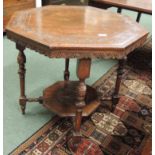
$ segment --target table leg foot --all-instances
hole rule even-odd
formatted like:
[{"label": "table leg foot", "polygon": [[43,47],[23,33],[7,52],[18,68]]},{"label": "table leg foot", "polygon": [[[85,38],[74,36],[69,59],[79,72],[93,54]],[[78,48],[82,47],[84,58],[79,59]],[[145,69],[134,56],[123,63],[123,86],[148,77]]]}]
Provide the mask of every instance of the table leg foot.
[{"label": "table leg foot", "polygon": [[26,97],[21,97],[19,100],[20,108],[21,106],[21,111],[23,115],[25,114],[26,104]]},{"label": "table leg foot", "polygon": [[70,138],[68,142],[68,145],[69,149],[73,154],[77,151],[78,147],[82,140],[82,136],[74,136]]}]

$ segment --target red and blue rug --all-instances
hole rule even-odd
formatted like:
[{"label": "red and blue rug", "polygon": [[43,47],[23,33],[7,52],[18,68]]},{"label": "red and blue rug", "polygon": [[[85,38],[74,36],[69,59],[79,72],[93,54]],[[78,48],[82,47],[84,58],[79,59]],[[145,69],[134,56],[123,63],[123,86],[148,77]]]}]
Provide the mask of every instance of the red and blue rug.
[{"label": "red and blue rug", "polygon": [[[100,94],[100,99],[102,103],[100,107],[89,117],[83,119],[81,130],[83,137],[87,138],[93,142],[89,147],[83,147],[87,144],[83,141],[81,148],[86,149],[82,152],[77,152],[76,155],[91,155],[93,151],[90,151],[97,146],[92,144],[97,144],[103,155],[151,155],[151,151],[152,119],[152,76],[149,71],[145,71],[133,69],[126,66],[120,91],[121,97],[118,104],[113,113],[110,113],[111,101],[105,101],[105,98],[109,97],[112,95],[116,78],[116,66],[115,66],[95,83],[93,86]],[[55,116],[46,124],[28,139],[11,152],[10,155],[72,155],[67,146],[67,138],[73,129],[72,123],[70,119],[62,118]],[[88,148],[90,149],[88,152]]]}]

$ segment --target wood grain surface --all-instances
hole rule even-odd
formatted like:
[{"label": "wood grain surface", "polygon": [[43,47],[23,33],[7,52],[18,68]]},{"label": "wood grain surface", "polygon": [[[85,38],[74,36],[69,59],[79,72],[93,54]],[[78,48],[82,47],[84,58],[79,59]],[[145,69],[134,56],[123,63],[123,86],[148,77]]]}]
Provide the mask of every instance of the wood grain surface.
[{"label": "wood grain surface", "polygon": [[142,45],[146,39],[148,32],[144,28],[134,21],[128,17],[105,10],[99,9],[94,7],[74,6],[47,6],[45,7],[23,11],[16,12],[12,17],[6,29],[8,37],[16,42],[18,42],[24,46],[28,47],[37,51],[49,57],[64,58],[115,58],[120,59],[125,57],[125,56],[136,48]]}]

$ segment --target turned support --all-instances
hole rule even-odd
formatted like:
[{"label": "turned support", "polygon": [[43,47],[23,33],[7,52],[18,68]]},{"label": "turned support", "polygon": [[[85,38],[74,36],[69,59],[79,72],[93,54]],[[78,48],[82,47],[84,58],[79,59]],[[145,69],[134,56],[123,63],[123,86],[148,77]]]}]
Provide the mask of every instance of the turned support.
[{"label": "turned support", "polygon": [[64,76],[64,80],[68,81],[69,79],[70,74],[69,69],[69,59],[65,59],[65,67]]},{"label": "turned support", "polygon": [[25,114],[26,101],[25,88],[25,74],[26,70],[25,68],[26,58],[24,52],[25,47],[17,43],[16,46],[16,47],[19,51],[19,53],[17,59],[19,65],[19,69],[18,71],[20,82],[20,94],[19,103],[21,107],[22,114]]},{"label": "turned support", "polygon": [[119,92],[122,79],[123,74],[124,72],[124,68],[126,61],[127,58],[126,58],[119,60],[117,72],[117,76],[115,86],[114,92],[112,97],[112,101],[113,105],[112,106],[112,110],[114,110],[114,108],[117,104],[119,100]]},{"label": "turned support", "polygon": [[77,63],[77,75],[79,79],[79,84],[77,92],[78,96],[77,98],[76,109],[75,126],[75,131],[76,135],[80,135],[80,130],[82,118],[82,112],[83,108],[85,105],[85,100],[86,90],[85,79],[89,77],[90,73],[91,59],[79,59]]},{"label": "turned support", "polygon": [[29,102],[39,102],[41,105],[43,102],[43,97],[41,96],[37,98],[26,98],[26,101]]},{"label": "turned support", "polygon": [[82,115],[83,109],[85,105],[85,101],[86,91],[85,79],[89,77],[90,73],[91,59],[79,59],[77,63],[77,75],[79,79],[79,84],[76,91],[77,95],[76,104],[75,102],[76,108],[76,113],[74,123],[75,130],[73,134],[73,136],[69,141],[69,147],[71,150],[71,151],[75,153],[77,149],[78,145],[81,141],[82,135],[81,137],[80,131],[82,119]]}]

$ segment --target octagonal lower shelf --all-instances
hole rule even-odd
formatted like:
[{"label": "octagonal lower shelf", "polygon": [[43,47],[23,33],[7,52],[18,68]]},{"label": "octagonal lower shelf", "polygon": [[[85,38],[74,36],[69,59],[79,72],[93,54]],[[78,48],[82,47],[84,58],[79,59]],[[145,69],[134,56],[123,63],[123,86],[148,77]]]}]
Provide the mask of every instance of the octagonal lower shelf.
[{"label": "octagonal lower shelf", "polygon": [[[43,91],[43,105],[48,109],[53,112],[62,117],[75,116],[76,110],[75,102],[77,101],[77,89],[79,82],[77,81],[59,81],[61,82],[57,82],[51,86],[50,86]],[[85,100],[86,105],[83,109],[83,116],[89,116],[93,111],[97,109],[97,108],[100,104],[100,102],[97,97],[97,94],[95,89],[87,85],[87,90]]]}]

